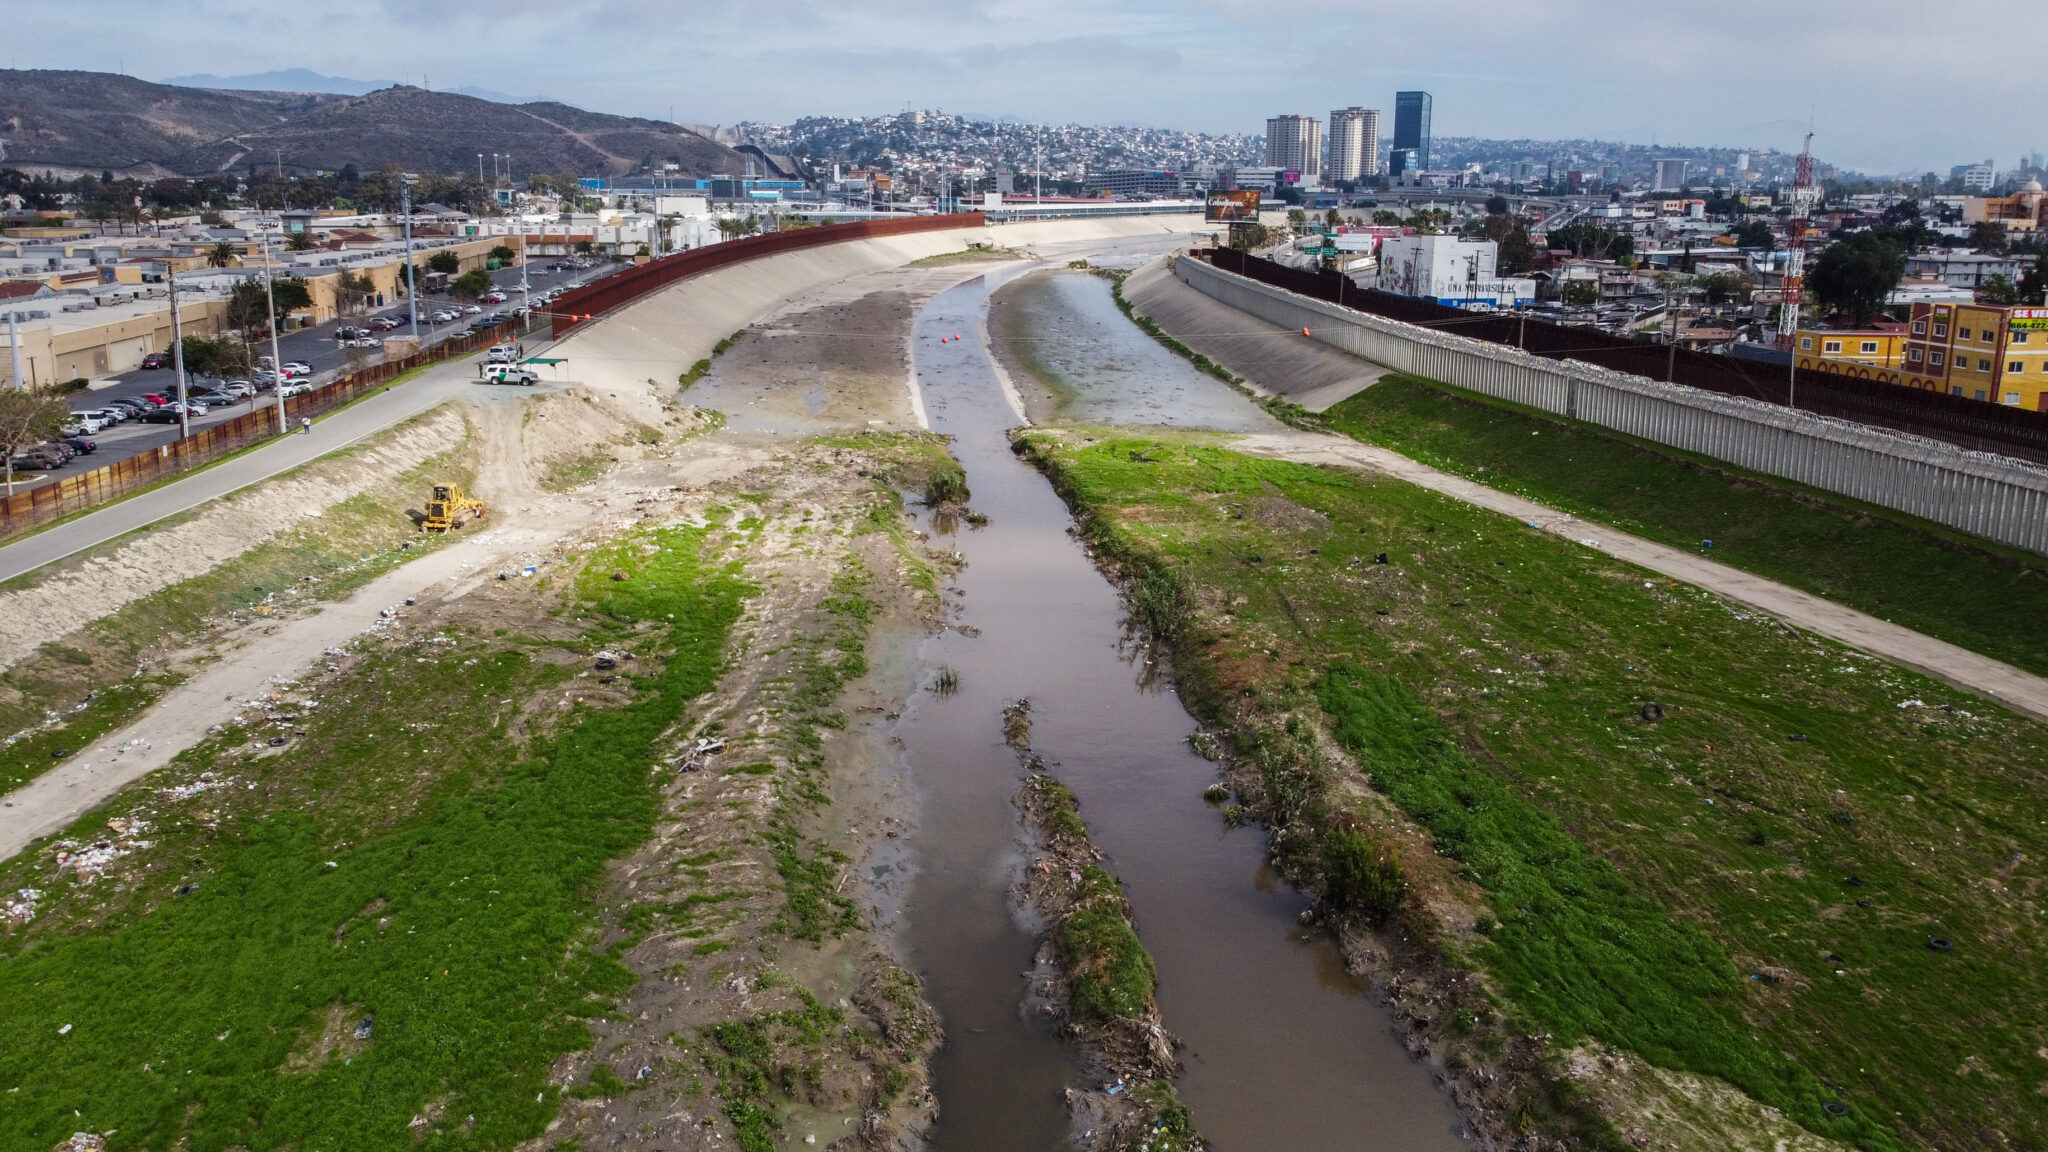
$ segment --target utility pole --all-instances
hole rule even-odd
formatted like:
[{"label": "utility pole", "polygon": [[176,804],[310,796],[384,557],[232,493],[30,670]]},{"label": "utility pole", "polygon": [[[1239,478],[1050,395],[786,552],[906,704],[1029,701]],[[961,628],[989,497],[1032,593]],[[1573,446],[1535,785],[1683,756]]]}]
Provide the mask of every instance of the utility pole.
[{"label": "utility pole", "polygon": [[419,291],[417,271],[413,263],[410,193],[410,187],[419,179],[415,174],[405,173],[400,175],[402,223],[405,255],[405,274],[410,317],[410,328],[416,352],[420,350],[417,295]]},{"label": "utility pole", "polygon": [[1806,135],[1801,154],[1796,160],[1788,228],[1787,261],[1781,289],[1780,342],[1788,356],[1788,407],[1795,407],[1797,362],[1796,335],[1803,292],[1803,267],[1806,229],[1813,191],[1813,160],[1810,148],[1813,132]]},{"label": "utility pole", "polygon": [[180,408],[181,436],[190,436],[189,414],[186,410],[188,390],[185,363],[183,354],[180,315],[175,277],[175,271],[167,267],[166,280],[168,286],[173,342],[173,356],[177,397]]},{"label": "utility pole", "polygon": [[1673,304],[1671,289],[1667,288],[1667,322],[1668,346],[1666,383],[1672,382],[1675,374],[1675,356],[1677,348],[1677,313]]},{"label": "utility pole", "polygon": [[264,277],[270,332],[272,368],[276,399],[277,418],[280,436],[288,433],[284,393],[285,379],[279,341],[270,252],[268,241],[269,232],[258,222],[265,256]]},{"label": "utility pole", "polygon": [[8,316],[8,323],[12,368],[13,387],[18,390],[26,390],[27,384],[23,371],[17,312],[10,309]]}]

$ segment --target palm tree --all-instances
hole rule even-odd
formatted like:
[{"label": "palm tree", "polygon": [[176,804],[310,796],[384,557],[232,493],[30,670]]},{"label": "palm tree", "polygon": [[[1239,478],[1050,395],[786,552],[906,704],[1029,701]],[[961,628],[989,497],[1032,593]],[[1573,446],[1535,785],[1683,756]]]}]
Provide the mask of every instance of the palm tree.
[{"label": "palm tree", "polygon": [[223,240],[215,244],[209,251],[207,257],[207,262],[209,266],[217,268],[226,268],[235,263],[239,254],[236,248],[231,242]]}]

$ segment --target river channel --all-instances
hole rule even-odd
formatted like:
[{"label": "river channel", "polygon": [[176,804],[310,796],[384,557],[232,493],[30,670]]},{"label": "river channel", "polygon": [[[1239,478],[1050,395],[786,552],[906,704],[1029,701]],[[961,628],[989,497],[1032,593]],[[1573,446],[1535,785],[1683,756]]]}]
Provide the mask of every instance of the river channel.
[{"label": "river channel", "polygon": [[[941,1152],[1043,1152],[1068,1146],[1063,1088],[1081,1083],[1082,1068],[1046,1022],[1023,1009],[1034,941],[1008,893],[1020,866],[1019,819],[1010,799],[1022,782],[1017,758],[1003,742],[1001,710],[1019,697],[1031,700],[1033,746],[1081,799],[1081,814],[1135,906],[1139,933],[1157,962],[1163,1019],[1186,1043],[1180,1090],[1200,1129],[1221,1152],[1387,1149],[1446,1152],[1462,1149],[1456,1114],[1425,1068],[1408,1057],[1367,987],[1348,975],[1330,938],[1296,925],[1306,900],[1266,870],[1262,830],[1228,827],[1199,795],[1219,774],[1186,743],[1196,726],[1165,680],[1151,675],[1142,646],[1127,642],[1118,595],[1069,534],[1070,515],[1047,481],[1011,454],[1005,432],[1020,421],[988,355],[983,319],[990,293],[1022,267],[966,282],[935,297],[918,318],[913,339],[917,378],[933,429],[951,435],[985,528],[921,524],[968,561],[946,595],[978,635],[951,628],[922,645],[924,666],[956,670],[957,691],[919,693],[895,726],[920,796],[917,869],[907,906],[908,947],[947,1030],[933,1073],[941,1113],[930,1144]],[[1089,340],[1114,342],[1120,380],[1161,352],[1139,330],[1091,330]],[[1213,389],[1204,405],[1236,401],[1249,424],[1264,416],[1219,383],[1186,370]],[[1062,372],[1086,372],[1075,356],[1061,357]]]}]

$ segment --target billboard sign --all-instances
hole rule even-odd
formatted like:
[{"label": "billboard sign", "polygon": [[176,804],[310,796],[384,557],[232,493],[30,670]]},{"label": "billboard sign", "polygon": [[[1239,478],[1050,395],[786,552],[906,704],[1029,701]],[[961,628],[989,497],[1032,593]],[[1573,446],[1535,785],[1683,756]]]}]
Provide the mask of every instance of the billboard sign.
[{"label": "billboard sign", "polygon": [[2013,308],[2009,314],[2008,326],[2010,331],[2048,331],[2048,308]]},{"label": "billboard sign", "polygon": [[1212,190],[1207,193],[1204,220],[1208,223],[1255,222],[1260,209],[1261,194],[1258,189],[1236,189],[1232,190]]}]

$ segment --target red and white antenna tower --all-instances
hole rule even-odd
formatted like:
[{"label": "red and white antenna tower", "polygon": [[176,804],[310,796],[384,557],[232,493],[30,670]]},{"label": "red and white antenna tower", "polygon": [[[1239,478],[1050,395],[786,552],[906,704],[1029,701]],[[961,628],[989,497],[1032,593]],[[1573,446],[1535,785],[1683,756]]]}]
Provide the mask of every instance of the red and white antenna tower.
[{"label": "red and white antenna tower", "polygon": [[1787,229],[1787,258],[1782,287],[1778,333],[1780,346],[1791,351],[1796,334],[1803,291],[1803,271],[1807,225],[1814,196],[1812,145],[1813,132],[1808,132],[1795,165],[1794,180],[1790,195],[1791,212]]}]

